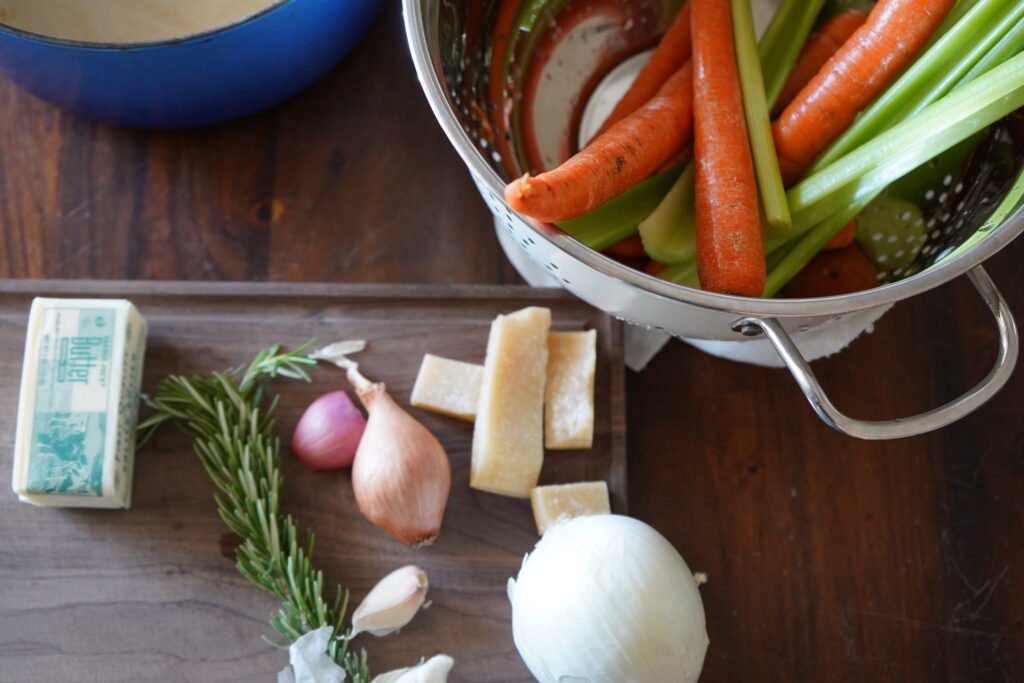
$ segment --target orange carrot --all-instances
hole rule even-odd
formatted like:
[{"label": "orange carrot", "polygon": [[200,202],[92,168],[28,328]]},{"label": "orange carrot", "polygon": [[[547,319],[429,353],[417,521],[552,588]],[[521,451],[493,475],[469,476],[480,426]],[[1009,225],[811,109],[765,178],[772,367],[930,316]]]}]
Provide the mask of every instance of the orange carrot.
[{"label": "orange carrot", "polygon": [[667,267],[666,265],[652,259],[651,259],[647,265],[644,269],[644,272],[649,275],[656,276],[661,272]]},{"label": "orange carrot", "polygon": [[834,17],[808,39],[778,97],[772,113],[775,117],[786,107],[817,73],[832,56],[866,20],[866,15],[859,10],[850,9]]},{"label": "orange carrot", "polygon": [[640,257],[647,256],[639,233],[635,233],[606,248],[604,252],[616,256],[629,257]]},{"label": "orange carrot", "polygon": [[693,156],[693,146],[688,142],[674,154],[664,162],[661,165],[654,173],[660,173],[681,166],[691,160]]},{"label": "orange carrot", "polygon": [[617,123],[557,168],[532,177],[528,174],[509,183],[505,189],[505,199],[513,210],[541,221],[553,222],[571,219],[595,208],[646,178],[681,147],[692,131],[693,84],[692,70],[689,63],[668,79],[655,96],[642,107]]},{"label": "orange carrot", "polygon": [[766,270],[760,223],[757,191],[734,52],[729,0],[691,0],[695,79],[694,88],[694,140],[696,164],[696,239],[698,274],[702,289],[720,293],[756,297],[761,295],[765,284]]},{"label": "orange carrot", "polygon": [[841,295],[872,288],[878,286],[877,270],[863,253],[858,245],[854,243],[840,249],[820,252],[788,282],[783,292],[785,296],[792,298],[811,298]]},{"label": "orange carrot", "polygon": [[853,220],[848,223],[823,246],[821,250],[831,250],[843,248],[852,243],[854,239],[857,225],[856,220]]},{"label": "orange carrot", "polygon": [[857,113],[888,85],[922,48],[956,0],[879,0],[869,14],[866,21],[840,48],[786,108],[772,128],[783,178],[789,185],[797,180],[823,150],[851,124]]},{"label": "orange carrot", "polygon": [[593,137],[597,137],[606,131],[614,124],[637,109],[653,97],[668,78],[682,66],[691,56],[690,6],[686,4],[677,14],[648,61],[640,71],[632,84]]}]

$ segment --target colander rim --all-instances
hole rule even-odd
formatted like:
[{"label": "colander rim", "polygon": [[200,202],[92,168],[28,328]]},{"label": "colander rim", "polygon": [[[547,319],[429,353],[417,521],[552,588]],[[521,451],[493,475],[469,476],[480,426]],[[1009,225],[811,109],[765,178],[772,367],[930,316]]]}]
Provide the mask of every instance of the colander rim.
[{"label": "colander rim", "polygon": [[430,50],[423,13],[423,5],[431,0],[402,0],[406,36],[419,83],[438,122],[473,176],[500,202],[536,235],[586,267],[631,286],[667,300],[749,317],[800,317],[844,314],[893,304],[933,289],[962,275],[1006,246],[1024,231],[1024,206],[1020,207],[1000,225],[962,253],[942,263],[907,278],[867,290],[839,296],[799,299],[753,298],[719,294],[694,289],[659,279],[624,265],[586,246],[567,235],[539,228],[527,217],[512,210],[504,200],[504,181],[483,157],[461,125],[445,94]]}]

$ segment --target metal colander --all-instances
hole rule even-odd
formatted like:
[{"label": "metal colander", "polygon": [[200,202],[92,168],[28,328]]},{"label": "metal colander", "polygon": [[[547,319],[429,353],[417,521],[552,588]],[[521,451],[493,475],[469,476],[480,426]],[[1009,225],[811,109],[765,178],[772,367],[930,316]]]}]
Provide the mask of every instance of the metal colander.
[{"label": "metal colander", "polygon": [[[952,149],[897,182],[863,215],[865,242],[879,267],[879,287],[851,294],[813,299],[750,299],[699,291],[654,278],[590,249],[560,231],[514,213],[502,199],[508,179],[554,166],[573,153],[588,102],[615,77],[614,68],[653,45],[681,3],[661,0],[477,0],[404,0],[406,31],[419,79],[439,121],[466,164],[506,243],[544,269],[569,291],[620,319],[690,339],[740,343],[767,338],[794,375],[813,406],[829,425],[860,438],[893,438],[929,431],[962,417],[993,395],[1007,381],[1017,356],[1017,331],[1005,302],[979,264],[1024,231],[1024,115],[1014,114],[968,142]],[[824,394],[790,335],[823,336],[837,325],[869,325],[893,304],[967,273],[995,316],[1000,333],[1000,352],[995,367],[977,387],[953,402],[915,418],[865,423],[840,414]]]}]

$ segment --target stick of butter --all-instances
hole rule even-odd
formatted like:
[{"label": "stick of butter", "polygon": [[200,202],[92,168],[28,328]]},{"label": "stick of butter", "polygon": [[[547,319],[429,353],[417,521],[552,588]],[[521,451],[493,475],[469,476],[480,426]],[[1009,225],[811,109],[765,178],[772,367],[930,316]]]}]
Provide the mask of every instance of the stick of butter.
[{"label": "stick of butter", "polygon": [[35,298],[30,311],[18,412],[12,487],[23,501],[43,506],[111,508],[126,508],[130,506],[135,436],[147,325],[133,305],[125,300]]}]

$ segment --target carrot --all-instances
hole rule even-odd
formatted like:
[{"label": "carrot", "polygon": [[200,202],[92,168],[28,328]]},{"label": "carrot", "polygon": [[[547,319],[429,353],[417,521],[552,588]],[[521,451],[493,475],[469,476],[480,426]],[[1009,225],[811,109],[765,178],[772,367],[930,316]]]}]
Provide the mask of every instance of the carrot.
[{"label": "carrot", "polygon": [[614,256],[631,257],[641,257],[646,256],[641,238],[637,232],[608,247],[603,251]]},{"label": "carrot", "polygon": [[651,259],[648,263],[643,272],[649,275],[654,276],[658,276],[667,266],[653,259]]},{"label": "carrot", "polygon": [[766,270],[753,163],[748,140],[737,66],[734,54],[732,24],[728,0],[691,0],[695,79],[694,88],[694,140],[696,164],[695,202],[697,219],[696,232],[697,264],[701,287],[712,292],[756,297],[762,295]]},{"label": "carrot", "polygon": [[634,81],[593,137],[601,135],[617,122],[637,109],[653,97],[666,80],[691,57],[690,5],[686,4],[677,14],[648,61],[640,71]]},{"label": "carrot", "polygon": [[628,189],[654,172],[680,148],[692,132],[693,84],[692,69],[688,63],[673,75],[645,105],[617,123],[557,168],[532,177],[528,174],[509,183],[505,189],[505,199],[513,210],[541,221],[552,222],[568,220],[588,212]]},{"label": "carrot", "polygon": [[787,80],[781,90],[772,112],[775,117],[784,109],[819,71],[832,56],[866,20],[866,15],[859,10],[851,9],[836,16],[826,23],[821,29],[810,36],[803,48]]},{"label": "carrot", "polygon": [[820,153],[851,124],[857,113],[888,85],[922,48],[956,0],[879,0],[865,21],[828,61],[785,109],[772,128],[784,180],[789,184],[798,179]]},{"label": "carrot", "polygon": [[693,156],[693,151],[692,144],[687,143],[674,154],[665,161],[655,172],[658,173],[673,169],[682,166],[691,160]]},{"label": "carrot", "polygon": [[784,290],[785,296],[792,298],[811,298],[842,295],[875,287],[879,284],[876,268],[860,249],[859,245],[854,243],[840,249],[820,252],[789,281]]},{"label": "carrot", "polygon": [[822,250],[832,250],[844,248],[853,242],[855,236],[857,225],[856,220],[851,220],[845,225],[822,247]]}]

